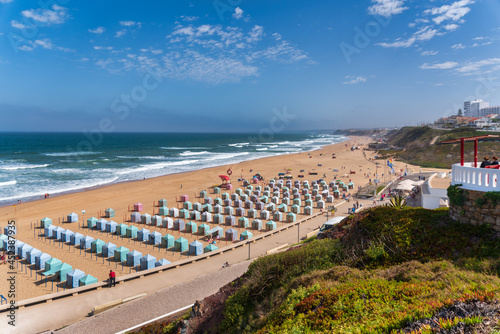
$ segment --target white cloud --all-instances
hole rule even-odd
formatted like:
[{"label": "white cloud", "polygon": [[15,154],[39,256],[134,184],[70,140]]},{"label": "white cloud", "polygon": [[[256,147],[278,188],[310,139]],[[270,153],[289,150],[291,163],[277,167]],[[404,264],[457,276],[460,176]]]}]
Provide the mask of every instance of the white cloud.
[{"label": "white cloud", "polygon": [[26,29],[27,27],[26,25],[20,22],[13,20],[11,21],[11,25],[13,28],[20,29]]},{"label": "white cloud", "polygon": [[25,17],[33,20],[39,23],[48,25],[55,24],[60,24],[64,23],[69,16],[67,8],[54,4],[50,9],[33,9],[22,11],[21,14]]},{"label": "white cloud", "polygon": [[236,19],[237,19],[237,20],[242,18],[243,16],[244,11],[239,7],[236,7],[234,12],[232,16]]},{"label": "white cloud", "polygon": [[459,26],[456,24],[446,24],[448,25],[444,25],[444,28],[449,31],[453,31],[457,29],[458,29]]},{"label": "white cloud", "polygon": [[398,48],[402,47],[406,48],[411,46],[415,43],[416,39],[415,37],[412,37],[405,40],[401,39],[397,39],[397,40],[391,43],[382,42],[382,43],[375,44],[386,48]]},{"label": "white cloud", "polygon": [[474,1],[472,0],[462,0],[454,2],[450,5],[444,5],[440,7],[437,7],[424,11],[425,14],[428,14],[436,16],[432,19],[436,24],[440,24],[447,20],[455,21],[459,21],[465,15],[470,12],[470,8],[466,7],[474,3]]},{"label": "white cloud", "polygon": [[46,49],[52,49],[54,46],[49,39],[46,39],[42,40],[35,40],[34,43],[39,46]]},{"label": "white cloud", "polygon": [[91,29],[87,30],[91,33],[96,34],[102,34],[105,30],[105,28],[103,27],[98,27],[94,29]]},{"label": "white cloud", "polygon": [[142,24],[140,23],[142,22],[128,21],[119,21],[119,24],[123,26],[130,27],[138,27],[140,28]]},{"label": "white cloud", "polygon": [[464,49],[467,48],[461,43],[457,43],[459,44],[455,44],[450,47],[453,49],[457,49],[455,50]]},{"label": "white cloud", "polygon": [[125,35],[127,31],[126,29],[122,29],[122,30],[117,31],[115,35],[115,37],[119,38],[120,37],[124,36]]},{"label": "white cloud", "polygon": [[183,21],[190,22],[195,21],[199,19],[199,17],[193,16],[186,16],[182,15],[181,18]]},{"label": "white cloud", "polygon": [[344,83],[342,84],[356,84],[365,82],[368,80],[364,77],[360,76],[346,76],[345,79],[351,79],[347,81],[342,82]]},{"label": "white cloud", "polygon": [[483,40],[488,38],[481,36],[473,38],[473,40]]},{"label": "white cloud", "polygon": [[109,46],[108,47],[98,46],[97,46],[92,47],[96,50],[105,50],[109,51],[113,49],[113,47]]},{"label": "white cloud", "polygon": [[[490,58],[485,60],[469,62],[463,64],[455,70],[457,72],[464,75],[482,75],[490,73],[494,71],[500,70],[500,58]],[[489,67],[485,69],[484,67]]]},{"label": "white cloud", "polygon": [[431,50],[427,51],[425,51],[420,54],[423,56],[429,56],[436,55],[440,52],[432,50]]},{"label": "white cloud", "polygon": [[404,7],[404,0],[370,0],[374,4],[368,8],[369,14],[374,15],[378,15],[386,17],[389,17],[393,15],[401,13],[409,7]]},{"label": "white cloud", "polygon": [[447,62],[430,64],[426,63],[425,63],[419,67],[422,69],[451,69],[457,67],[459,64],[456,62],[449,61]]},{"label": "white cloud", "polygon": [[[143,70],[147,67],[153,68],[162,76],[182,80],[191,80],[216,84],[227,82],[237,82],[245,78],[259,76],[261,67],[270,62],[292,64],[313,62],[306,53],[285,40],[278,34],[266,34],[262,26],[255,25],[249,29],[227,26],[206,24],[202,25],[186,25],[178,24],[166,37],[169,42],[167,50],[161,50],[153,47],[145,48],[140,48],[135,52],[128,52],[124,54],[120,51],[112,50],[107,58],[99,59],[95,64],[108,71],[115,73],[131,70]],[[103,47],[93,47],[97,50],[108,50]]]}]

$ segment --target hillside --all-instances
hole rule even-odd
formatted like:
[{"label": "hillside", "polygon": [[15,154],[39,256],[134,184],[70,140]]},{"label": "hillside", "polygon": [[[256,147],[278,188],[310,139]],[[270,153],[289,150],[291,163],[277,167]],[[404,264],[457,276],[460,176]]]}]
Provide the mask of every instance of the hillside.
[{"label": "hillside", "polygon": [[[388,145],[395,149],[382,150],[378,152],[382,160],[389,156],[393,156],[402,161],[409,163],[426,167],[451,168],[451,165],[460,161],[460,144],[439,144],[444,141],[464,137],[487,135],[500,135],[497,133],[478,131],[474,129],[466,128],[459,128],[451,130],[443,130],[433,129],[429,127],[404,127],[398,130],[394,130],[388,133],[385,138]],[[480,162],[483,156],[500,155],[500,138],[491,140],[489,139],[480,141],[478,157]],[[465,157],[466,161],[473,161],[473,142],[467,142],[465,148]]]},{"label": "hillside", "polygon": [[203,316],[190,319],[186,333],[426,333],[495,333],[500,333],[500,249],[499,234],[487,226],[476,226],[460,224],[449,219],[447,210],[378,207],[347,218],[328,234],[328,238],[321,240],[312,239],[285,252],[261,258],[253,262],[246,274],[203,302],[201,308]]}]

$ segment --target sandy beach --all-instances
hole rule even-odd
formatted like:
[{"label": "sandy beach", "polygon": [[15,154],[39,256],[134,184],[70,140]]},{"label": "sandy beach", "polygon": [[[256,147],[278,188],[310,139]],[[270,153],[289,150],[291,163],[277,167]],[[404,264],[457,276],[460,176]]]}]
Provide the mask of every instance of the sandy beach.
[{"label": "sandy beach", "polygon": [[[373,158],[373,152],[358,150],[350,150],[352,146],[365,147],[372,139],[365,137],[352,137],[348,141],[327,146],[317,151],[266,158],[179,174],[163,176],[139,181],[117,184],[16,205],[0,208],[0,227],[4,227],[9,219],[15,219],[18,231],[17,239],[45,252],[56,258],[97,278],[101,281],[106,279],[111,267],[120,276],[134,271],[130,267],[118,265],[112,260],[104,259],[100,256],[96,256],[64,243],[52,242],[44,237],[37,237],[44,231],[32,228],[44,217],[52,218],[54,225],[108,242],[147,254],[173,262],[186,257],[178,252],[167,251],[142,242],[135,242],[131,239],[83,228],[82,223],[92,216],[99,218],[107,208],[114,208],[117,217],[111,219],[119,223],[124,222],[129,225],[131,210],[135,202],[143,202],[144,210],[140,213],[158,214],[158,200],[167,199],[169,208],[180,207],[180,195],[188,195],[193,203],[202,200],[198,198],[200,190],[207,190],[210,197],[217,197],[209,187],[221,183],[218,175],[225,174],[230,167],[233,172],[232,177],[234,189],[241,187],[241,182],[236,181],[241,178],[249,180],[256,173],[260,173],[266,181],[290,169],[294,180],[316,180],[324,177],[325,181],[330,182],[336,177],[346,182],[352,181],[355,185],[352,193],[372,179],[377,166],[369,159]],[[46,287],[39,274],[36,282],[35,271],[18,274],[17,283],[18,301],[53,292],[50,280]],[[156,230],[162,234],[172,234],[176,239],[181,236],[189,241],[202,240],[200,236],[159,227],[134,224],[140,229],[144,227],[152,232]],[[62,223],[71,212],[79,214],[79,223]],[[419,170],[419,167],[396,162],[396,171],[407,167]],[[0,275],[5,276],[9,267],[4,265],[0,267]],[[379,166],[379,175],[388,170],[382,161]],[[5,291],[7,287],[6,281],[0,281],[0,291]],[[238,235],[246,229],[234,226],[238,231]],[[223,247],[227,243],[223,240],[216,246]],[[58,287],[54,284],[54,293]],[[87,210],[83,217],[82,210]],[[224,231],[229,227],[223,225]],[[307,175],[315,172],[318,175]],[[216,225],[210,222],[211,228]],[[60,282],[59,289],[64,286]],[[277,224],[287,224],[283,221]],[[304,178],[297,177],[304,174]],[[334,153],[336,158],[331,158]]]}]

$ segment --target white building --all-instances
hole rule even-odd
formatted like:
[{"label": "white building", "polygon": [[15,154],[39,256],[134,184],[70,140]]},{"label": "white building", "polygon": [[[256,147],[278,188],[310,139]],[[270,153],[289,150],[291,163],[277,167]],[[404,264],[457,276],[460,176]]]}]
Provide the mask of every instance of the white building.
[{"label": "white building", "polygon": [[500,114],[500,106],[490,106],[488,107],[484,107],[480,109],[480,115],[478,116],[487,116],[491,114]]},{"label": "white building", "polygon": [[[481,113],[481,109],[489,107],[489,102],[484,102],[484,101],[480,99],[476,99],[472,101],[465,101],[464,104],[464,116],[469,117],[475,117],[484,116],[479,113]],[[489,112],[490,115],[493,112]]]}]

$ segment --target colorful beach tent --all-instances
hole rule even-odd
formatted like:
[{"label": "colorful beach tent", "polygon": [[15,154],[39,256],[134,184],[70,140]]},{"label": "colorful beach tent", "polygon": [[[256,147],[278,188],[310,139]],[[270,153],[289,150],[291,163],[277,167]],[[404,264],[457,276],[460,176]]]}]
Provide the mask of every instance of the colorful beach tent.
[{"label": "colorful beach tent", "polygon": [[241,237],[243,240],[247,240],[253,237],[253,234],[249,231],[246,230],[241,233]]},{"label": "colorful beach tent", "polygon": [[148,230],[144,228],[143,228],[137,232],[137,239],[138,241],[147,242],[149,240],[149,236],[151,232]]},{"label": "colorful beach tent", "polygon": [[203,236],[207,235],[210,229],[210,226],[207,224],[201,224],[198,228],[198,234]]},{"label": "colorful beach tent", "polygon": [[163,219],[164,218],[158,215],[156,215],[151,218],[151,224],[155,226],[162,226]]},{"label": "colorful beach tent", "polygon": [[237,239],[238,233],[236,229],[230,228],[225,233],[226,242],[227,241],[236,241]]},{"label": "colorful beach tent", "polygon": [[27,244],[24,244],[20,246],[19,245],[17,254],[18,254],[20,258],[25,259],[27,256],[27,252],[33,249],[33,247]]},{"label": "colorful beach tent", "polygon": [[67,216],[67,221],[70,223],[78,222],[78,215],[75,213],[73,212],[68,215]]},{"label": "colorful beach tent", "polygon": [[148,243],[150,244],[157,245],[161,243],[162,235],[160,232],[155,231],[151,233],[150,234],[148,239]]},{"label": "colorful beach tent", "polygon": [[173,226],[173,222],[174,222],[172,218],[168,217],[164,217],[162,221],[162,227],[167,228],[172,228]]},{"label": "colorful beach tent", "polygon": [[161,240],[161,246],[167,248],[167,249],[173,247],[174,245],[175,237],[169,234],[167,234],[163,236]]},{"label": "colorful beach tent", "polygon": [[137,223],[141,221],[141,214],[138,212],[133,212],[131,215],[130,221],[134,223]]},{"label": "colorful beach tent", "polygon": [[211,244],[207,245],[204,249],[204,253],[206,253],[217,250],[218,248],[217,246],[213,244]]},{"label": "colorful beach tent", "polygon": [[179,217],[179,210],[176,208],[171,208],[169,211],[170,218],[171,217]]},{"label": "colorful beach tent", "polygon": [[44,233],[45,237],[52,238],[53,234],[53,232],[57,227],[53,225],[50,225],[44,228]]},{"label": "colorful beach tent", "polygon": [[97,230],[104,231],[106,230],[107,224],[107,220],[103,219],[99,219],[97,222]]},{"label": "colorful beach tent", "polygon": [[62,233],[62,234],[61,238],[62,242],[69,242],[71,241],[71,237],[75,234],[74,232],[68,229]]},{"label": "colorful beach tent", "polygon": [[87,286],[93,284],[98,283],[98,279],[89,274],[88,274],[84,276],[79,280],[79,285],[82,286]]},{"label": "colorful beach tent", "polygon": [[42,275],[46,276],[50,276],[55,274],[62,266],[62,261],[56,258],[52,258],[45,262],[45,272],[42,273]]},{"label": "colorful beach tent", "polygon": [[199,255],[203,254],[203,244],[199,241],[196,240],[190,244],[189,245],[189,254],[192,255]]},{"label": "colorful beach tent", "polygon": [[134,226],[135,225],[131,225],[127,228],[126,235],[127,237],[131,238],[135,238],[137,237],[138,227]]},{"label": "colorful beach tent", "polygon": [[73,267],[70,265],[66,263],[63,263],[61,267],[57,273],[58,279],[59,277],[59,282],[66,282],[67,276],[67,274],[73,270]]},{"label": "colorful beach tent", "polygon": [[186,232],[189,233],[197,233],[197,229],[198,227],[196,222],[192,221],[191,221],[186,224]]},{"label": "colorful beach tent", "polygon": [[41,220],[41,227],[43,228],[47,226],[52,225],[52,219],[51,219],[47,217],[46,217]]},{"label": "colorful beach tent", "polygon": [[135,266],[140,265],[140,261],[143,255],[142,254],[142,253],[135,250],[132,250],[134,251],[128,253],[127,256],[127,265],[135,267]]},{"label": "colorful beach tent", "polygon": [[185,221],[180,219],[179,219],[175,221],[174,222],[174,230],[183,231],[185,230]]},{"label": "colorful beach tent", "polygon": [[155,265],[157,261],[156,257],[148,254],[146,255],[140,259],[140,268],[141,270],[145,270],[155,268]]},{"label": "colorful beach tent", "polygon": [[266,231],[275,230],[276,228],[276,223],[274,221],[270,221],[266,223]]},{"label": "colorful beach tent", "polygon": [[286,220],[288,223],[295,222],[296,220],[296,214],[292,212],[291,212],[286,215]]},{"label": "colorful beach tent", "polygon": [[138,202],[134,204],[134,211],[143,211],[143,204],[139,202]]},{"label": "colorful beach tent", "polygon": [[184,238],[181,237],[174,241],[174,250],[176,251],[183,252],[187,250],[188,248],[188,240]]},{"label": "colorful beach tent", "polygon": [[117,225],[116,229],[117,235],[124,236],[126,235],[128,227],[129,226],[123,223],[118,225]]},{"label": "colorful beach tent", "polygon": [[247,228],[249,226],[249,222],[248,218],[242,217],[238,219],[238,223],[239,227]]},{"label": "colorful beach tent", "polygon": [[85,274],[83,271],[82,271],[78,269],[75,269],[67,273],[66,278],[67,276],[66,286],[70,288],[74,288],[79,287],[79,280],[86,275]]},{"label": "colorful beach tent", "polygon": [[30,249],[32,250],[27,251],[26,258],[27,262],[31,264],[35,264],[36,260],[36,256],[43,254],[41,253],[43,252],[35,248]]},{"label": "colorful beach tent", "polygon": [[171,263],[171,262],[163,258],[159,260],[155,263],[155,267],[159,267],[167,265]]},{"label": "colorful beach tent", "polygon": [[65,231],[65,229],[61,227],[58,227],[52,231],[52,237],[55,239],[60,240],[63,232]]},{"label": "colorful beach tent", "polygon": [[262,221],[258,219],[256,219],[252,221],[252,227],[255,231],[256,230],[260,231],[262,228]]},{"label": "colorful beach tent", "polygon": [[90,248],[92,243],[94,240],[94,238],[89,236],[84,236],[80,241],[80,246],[82,249],[86,249]]},{"label": "colorful beach tent", "polygon": [[118,225],[118,223],[113,221],[109,221],[106,226],[106,231],[109,233],[114,233],[116,232],[116,228]]},{"label": "colorful beach tent", "polygon": [[147,213],[141,215],[141,220],[142,224],[146,224],[150,225],[151,223],[151,215]]},{"label": "colorful beach tent", "polygon": [[163,216],[167,216],[169,213],[169,208],[165,206],[163,206],[159,208],[159,215]]},{"label": "colorful beach tent", "polygon": [[109,208],[105,210],[105,215],[107,218],[111,218],[115,217],[115,210],[111,208]]},{"label": "colorful beach tent", "polygon": [[114,252],[114,257],[115,261],[120,262],[126,261],[127,257],[128,252],[129,254],[129,249],[122,246],[119,246]]},{"label": "colorful beach tent", "polygon": [[112,257],[114,256],[114,252],[117,248],[118,247],[114,244],[110,242],[109,242],[102,246],[102,255],[105,257]]},{"label": "colorful beach tent", "polygon": [[49,259],[50,261],[51,257],[49,254],[45,253],[41,253],[41,254],[35,256],[35,265],[36,269],[40,270],[45,269],[45,264]]},{"label": "colorful beach tent", "polygon": [[96,226],[97,222],[98,219],[94,217],[89,217],[91,218],[87,219],[87,226],[89,229],[93,229]]},{"label": "colorful beach tent", "polygon": [[97,239],[91,243],[91,251],[94,253],[98,253],[96,254],[102,253],[102,248],[105,244],[105,242],[103,240]]},{"label": "colorful beach tent", "polygon": [[80,245],[81,239],[84,238],[84,235],[80,233],[75,233],[75,234],[71,236],[70,243],[70,244],[74,246],[79,245]]},{"label": "colorful beach tent", "polygon": [[220,237],[224,236],[223,235],[223,229],[219,226],[215,226],[215,227],[208,231],[208,235],[209,234],[213,237],[219,236]]}]

